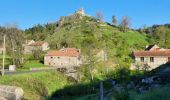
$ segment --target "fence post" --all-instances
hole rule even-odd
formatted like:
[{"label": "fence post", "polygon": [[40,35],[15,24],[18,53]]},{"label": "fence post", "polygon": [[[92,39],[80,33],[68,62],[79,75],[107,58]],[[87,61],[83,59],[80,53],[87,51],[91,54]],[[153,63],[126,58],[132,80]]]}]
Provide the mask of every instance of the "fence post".
[{"label": "fence post", "polygon": [[103,82],[100,82],[100,91],[99,96],[99,100],[104,100],[103,93]]}]

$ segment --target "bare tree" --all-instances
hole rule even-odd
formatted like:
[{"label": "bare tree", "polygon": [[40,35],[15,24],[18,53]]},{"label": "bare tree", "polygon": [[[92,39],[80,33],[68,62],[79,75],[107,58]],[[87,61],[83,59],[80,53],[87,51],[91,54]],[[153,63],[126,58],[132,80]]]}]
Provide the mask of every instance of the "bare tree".
[{"label": "bare tree", "polygon": [[105,21],[104,20],[104,17],[102,12],[101,11],[97,11],[99,12],[96,12],[96,18],[101,22]]},{"label": "bare tree", "polygon": [[18,67],[20,66],[23,61],[23,56],[22,51],[23,49],[22,44],[24,39],[23,32],[14,26],[6,26],[4,34],[6,34],[7,40],[7,50],[10,55],[11,55],[13,64],[17,66]]},{"label": "bare tree", "polygon": [[121,30],[124,32],[126,32],[128,28],[129,28],[131,24],[130,19],[128,16],[124,16],[122,19],[122,20],[120,24]]}]

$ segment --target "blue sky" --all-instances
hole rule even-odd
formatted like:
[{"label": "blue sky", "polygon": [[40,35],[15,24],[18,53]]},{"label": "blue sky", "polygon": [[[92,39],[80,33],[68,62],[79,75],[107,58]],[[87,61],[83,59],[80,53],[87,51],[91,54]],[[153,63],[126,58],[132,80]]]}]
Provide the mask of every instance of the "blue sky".
[{"label": "blue sky", "polygon": [[82,7],[84,8],[86,13],[89,15],[95,16],[97,11],[99,11],[103,12],[105,21],[110,22],[111,22],[112,15],[116,15],[119,20],[124,16],[128,16],[131,18],[132,24],[131,26],[134,28],[142,27],[144,25],[151,26],[149,25],[157,24],[161,24],[170,23],[170,0],[0,0],[0,25],[13,24],[13,23],[18,24],[19,28],[24,29],[29,28],[37,24],[44,24],[48,22],[53,22],[57,20],[62,16],[66,16],[76,12],[74,11]]}]

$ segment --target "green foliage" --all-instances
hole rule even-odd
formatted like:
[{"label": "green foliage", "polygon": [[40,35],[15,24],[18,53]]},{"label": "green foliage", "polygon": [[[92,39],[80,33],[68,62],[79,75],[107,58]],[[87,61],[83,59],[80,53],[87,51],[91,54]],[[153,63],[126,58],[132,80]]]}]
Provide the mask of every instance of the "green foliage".
[{"label": "green foliage", "polygon": [[121,91],[114,91],[113,96],[112,98],[118,100],[131,100],[129,98],[129,94],[127,90],[123,90]]},{"label": "green foliage", "polygon": [[25,62],[22,67],[22,69],[26,69],[35,68],[45,67],[45,65],[38,60],[31,60],[26,62]]},{"label": "green foliage", "polygon": [[157,25],[150,27],[144,30],[148,33],[150,33],[150,35],[148,35],[150,39],[149,42],[153,44],[156,44],[162,47],[169,48],[170,48],[169,45],[169,41],[168,43],[169,40],[170,35],[169,37],[169,35],[170,31],[169,33],[170,29],[169,24],[165,25],[167,24],[163,25]]},{"label": "green foliage", "polygon": [[170,48],[170,31],[169,29],[166,33],[165,47],[166,46],[168,48]]},{"label": "green foliage", "polygon": [[63,99],[70,97],[74,97],[78,96],[76,97],[80,96],[92,94],[96,94],[97,92],[97,90],[93,90],[92,87],[96,85],[97,87],[97,84],[75,84],[77,85],[72,85],[64,87],[64,89],[59,90],[53,93],[54,94],[50,97],[54,97],[52,98],[57,97],[61,97],[59,96],[63,97]]},{"label": "green foliage", "polygon": [[[50,47],[53,49],[59,49],[65,47],[71,47],[80,48],[82,53],[82,54],[86,55],[88,54],[87,49],[91,50],[100,49],[98,50],[106,49],[104,50],[108,52],[108,58],[111,59],[115,58],[122,59],[123,61],[128,59],[128,60],[132,59],[128,56],[130,55],[132,50],[139,49],[143,49],[148,43],[148,39],[146,35],[142,34],[139,33],[135,31],[123,32],[119,32],[119,30],[117,27],[109,25],[105,23],[98,23],[97,19],[96,18],[87,16],[71,15],[72,16],[62,17],[58,22],[45,25],[44,26],[38,25],[30,29],[26,30],[26,34],[33,34],[30,36],[35,37],[34,35],[42,32],[46,32],[48,33],[47,27],[49,27],[49,30],[53,30],[51,34],[46,34],[45,42],[46,41],[50,42]],[[42,39],[37,39],[40,40]]]},{"label": "green foliage", "polygon": [[65,76],[58,72],[54,71],[50,72],[39,72],[30,74],[14,75],[10,76],[6,76],[0,77],[0,85],[8,85],[17,86],[23,88],[24,92],[24,98],[28,100],[40,100],[45,96],[53,94],[51,93],[62,88],[67,85],[68,85],[67,78]]},{"label": "green foliage", "polygon": [[130,77],[130,70],[126,67],[120,67],[118,66],[115,71],[116,71],[115,75],[115,79],[116,79],[121,83],[125,84],[129,81]]}]

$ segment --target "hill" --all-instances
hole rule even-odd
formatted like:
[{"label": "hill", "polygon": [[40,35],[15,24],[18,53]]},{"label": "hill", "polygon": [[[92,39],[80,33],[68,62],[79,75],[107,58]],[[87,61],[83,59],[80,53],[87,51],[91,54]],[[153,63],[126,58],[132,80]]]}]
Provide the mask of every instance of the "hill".
[{"label": "hill", "polygon": [[[119,31],[119,27],[111,25],[105,22],[100,22],[97,18],[90,16],[83,15],[75,13],[75,14],[69,16],[61,17],[60,20],[54,23],[49,23],[45,25],[38,25],[32,28],[25,30],[25,33],[29,39],[42,40],[47,41],[49,42],[52,49],[59,49],[65,47],[70,47],[81,48],[82,53],[86,55],[89,50],[91,50],[90,52],[97,50],[101,50],[104,49],[108,54],[109,58],[113,59],[114,57],[118,58],[123,59],[127,58],[130,59],[129,55],[132,51],[132,50],[145,48],[144,47],[148,44],[148,38],[146,34],[143,34],[136,31],[134,31],[130,29],[126,32]],[[92,52],[95,53],[97,52]]]}]

